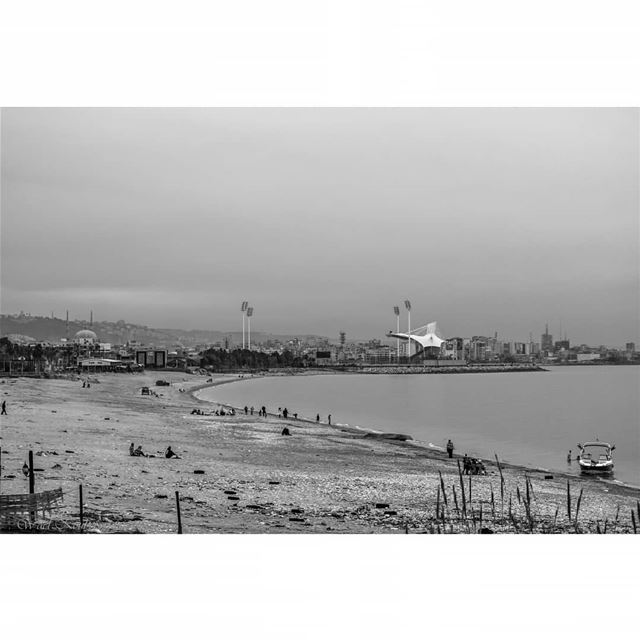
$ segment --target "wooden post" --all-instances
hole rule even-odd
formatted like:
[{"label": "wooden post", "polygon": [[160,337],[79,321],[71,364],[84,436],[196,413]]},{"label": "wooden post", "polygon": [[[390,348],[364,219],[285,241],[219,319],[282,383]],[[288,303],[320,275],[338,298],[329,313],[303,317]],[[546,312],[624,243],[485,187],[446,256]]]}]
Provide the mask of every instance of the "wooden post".
[{"label": "wooden post", "polygon": [[460,461],[457,461],[460,482],[461,488],[462,508],[463,518],[466,519],[466,501],[465,490]]},{"label": "wooden post", "polygon": [[570,523],[571,519],[571,500],[570,487],[570,483],[568,479],[567,481],[567,516]]},{"label": "wooden post", "polygon": [[[34,471],[33,452],[34,451],[30,450],[28,455],[29,467],[29,494],[35,494],[35,480]],[[30,518],[31,522],[35,521],[36,512],[31,510],[30,514]]]},{"label": "wooden post", "polygon": [[575,521],[575,527],[577,533],[578,531],[578,517],[582,498],[583,492],[583,488],[581,488],[580,492],[576,506]]},{"label": "wooden post", "polygon": [[632,523],[634,534],[637,534],[637,528],[635,516],[633,509],[631,509],[631,515]]},{"label": "wooden post", "polygon": [[83,508],[83,487],[81,483],[79,486],[79,506],[80,528],[82,532],[83,526],[84,517]]},{"label": "wooden post", "polygon": [[0,493],[1,491],[1,487],[2,469],[2,448],[0,445]]},{"label": "wooden post", "polygon": [[[444,504],[448,506],[448,502],[444,483],[441,471],[439,471],[440,479],[440,483],[442,491],[443,498],[444,500]],[[639,508],[638,506],[639,512],[639,517],[640,515],[640,501],[639,504]]]},{"label": "wooden post", "polygon": [[30,450],[28,455],[29,463],[29,493],[31,494],[35,493],[35,480],[34,471],[33,452],[34,451]]},{"label": "wooden post", "polygon": [[179,492],[175,490],[176,504],[177,509],[178,529],[178,534],[182,534],[183,533],[182,529],[181,518],[180,505]]}]

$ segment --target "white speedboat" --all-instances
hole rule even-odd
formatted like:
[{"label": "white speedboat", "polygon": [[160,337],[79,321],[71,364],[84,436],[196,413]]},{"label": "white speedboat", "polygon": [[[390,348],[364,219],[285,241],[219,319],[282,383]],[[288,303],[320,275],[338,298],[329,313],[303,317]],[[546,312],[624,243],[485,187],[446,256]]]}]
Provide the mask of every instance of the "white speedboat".
[{"label": "white speedboat", "polygon": [[611,455],[616,446],[605,442],[595,441],[577,445],[580,450],[578,461],[580,468],[583,473],[599,473],[604,474],[613,472],[614,463]]}]

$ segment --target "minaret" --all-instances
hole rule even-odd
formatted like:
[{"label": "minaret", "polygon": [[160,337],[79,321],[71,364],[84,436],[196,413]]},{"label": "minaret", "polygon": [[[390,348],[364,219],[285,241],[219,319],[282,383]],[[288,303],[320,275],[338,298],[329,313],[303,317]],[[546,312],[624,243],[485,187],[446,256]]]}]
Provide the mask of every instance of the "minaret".
[{"label": "minaret", "polygon": [[90,328],[92,328],[93,322],[93,312],[91,309],[90,314]]},{"label": "minaret", "polygon": [[66,338],[68,344],[69,338],[69,312],[70,311],[66,310]]}]

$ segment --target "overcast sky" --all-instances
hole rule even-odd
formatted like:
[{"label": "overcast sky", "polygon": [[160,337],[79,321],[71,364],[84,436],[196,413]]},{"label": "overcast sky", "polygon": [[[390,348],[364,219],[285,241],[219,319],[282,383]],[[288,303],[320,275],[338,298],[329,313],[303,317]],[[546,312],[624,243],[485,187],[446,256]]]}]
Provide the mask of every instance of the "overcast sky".
[{"label": "overcast sky", "polygon": [[240,330],[242,299],[254,305],[253,330],[280,333],[318,333],[336,337],[341,329],[350,337],[380,337],[395,324],[394,309],[407,298],[412,302],[412,327],[436,320],[445,336],[499,333],[504,339],[538,339],[547,320],[554,337],[565,330],[572,342],[616,345],[639,340],[639,110],[631,109],[4,109],[1,114],[1,151],[2,313],[25,312],[87,318],[92,307],[95,319],[131,321],[157,327]]}]

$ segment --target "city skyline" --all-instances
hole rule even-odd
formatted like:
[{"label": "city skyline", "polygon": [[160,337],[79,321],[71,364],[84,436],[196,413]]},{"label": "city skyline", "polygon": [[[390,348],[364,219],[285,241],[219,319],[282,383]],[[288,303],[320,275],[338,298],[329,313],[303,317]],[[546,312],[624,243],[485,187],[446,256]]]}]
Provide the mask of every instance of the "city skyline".
[{"label": "city skyline", "polygon": [[[554,327],[549,323],[545,323],[544,329],[537,328],[527,332],[523,331],[516,335],[503,335],[496,331],[477,331],[464,335],[443,334],[445,339],[482,337],[492,339],[496,339],[502,342],[541,344],[547,331],[553,343],[568,340],[572,346],[579,345],[587,345],[591,347],[605,346],[612,348],[620,348],[630,342],[639,341],[631,336],[620,343],[607,342],[599,343],[588,343],[578,338],[569,331],[559,322],[558,331],[554,333]],[[189,329],[177,326],[167,327],[144,325],[122,318],[96,318],[95,323],[103,322],[113,324],[120,322],[124,322],[128,325],[144,326],[151,330],[168,330],[202,332],[208,332],[242,336],[244,330],[241,326],[229,328],[211,327],[196,327]],[[269,336],[274,337],[291,336],[295,337],[314,336],[331,340],[339,341],[341,331],[335,336],[300,330],[296,332],[288,332],[268,331],[253,328],[252,332],[254,336]],[[347,335],[347,342],[378,340],[395,344],[395,338],[388,338],[386,330],[378,335]],[[42,315],[21,310],[17,312],[2,313],[3,316],[24,317],[47,319],[65,320],[64,316],[57,316],[54,311],[49,315]],[[90,313],[86,318],[69,316],[69,322],[76,323],[83,323],[90,328],[94,320]],[[418,327],[412,327],[412,332]],[[2,331],[2,336],[7,332]]]},{"label": "city skyline", "polygon": [[538,333],[546,321],[555,337],[560,323],[581,343],[618,345],[638,338],[638,109],[3,109],[1,116],[2,199],[2,313],[58,308],[94,308],[96,315],[158,327],[231,328],[241,323],[237,300],[250,299],[256,308],[255,332],[377,336],[396,326],[391,307],[409,296],[420,324],[436,320],[448,336],[477,335],[480,329],[515,339]]}]

